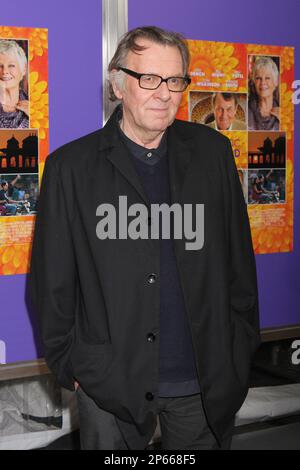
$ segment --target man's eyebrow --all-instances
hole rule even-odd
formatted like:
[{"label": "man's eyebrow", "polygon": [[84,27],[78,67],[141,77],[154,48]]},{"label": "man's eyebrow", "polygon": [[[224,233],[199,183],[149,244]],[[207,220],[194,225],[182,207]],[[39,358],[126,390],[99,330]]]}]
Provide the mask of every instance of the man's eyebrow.
[{"label": "man's eyebrow", "polygon": [[[166,78],[177,77],[185,77],[184,73],[180,72],[177,73],[169,74],[168,75]],[[155,72],[138,72],[144,75],[151,75],[162,76],[159,73]]]}]

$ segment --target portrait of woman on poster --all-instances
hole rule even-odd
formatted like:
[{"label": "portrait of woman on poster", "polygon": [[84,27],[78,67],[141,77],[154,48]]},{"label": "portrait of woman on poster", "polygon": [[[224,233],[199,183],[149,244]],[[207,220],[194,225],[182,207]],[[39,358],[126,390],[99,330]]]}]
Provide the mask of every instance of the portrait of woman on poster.
[{"label": "portrait of woman on poster", "polygon": [[[249,89],[248,112],[248,130],[279,130],[280,126],[279,87],[279,70],[274,60],[270,57],[264,56],[256,57],[256,58],[252,65],[252,71],[249,78]],[[254,56],[249,56],[251,60]]]},{"label": "portrait of woman on poster", "polygon": [[15,40],[5,39],[0,39],[0,128],[29,128],[29,106],[27,84],[27,60],[26,55],[23,49]]}]

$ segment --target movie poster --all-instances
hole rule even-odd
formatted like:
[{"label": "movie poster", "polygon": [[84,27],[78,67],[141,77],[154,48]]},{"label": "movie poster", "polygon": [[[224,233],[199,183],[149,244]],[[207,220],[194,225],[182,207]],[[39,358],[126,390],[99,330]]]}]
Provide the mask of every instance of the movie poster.
[{"label": "movie poster", "polygon": [[30,252],[40,183],[44,162],[49,152],[48,89],[48,44],[47,29],[10,27],[0,27],[0,275],[25,274],[29,269]]},{"label": "movie poster", "polygon": [[193,81],[184,94],[177,118],[203,124],[215,129],[225,135],[230,139],[249,216],[255,253],[258,254],[293,251],[293,192],[294,112],[292,100],[294,73],[294,48],[290,47],[257,45],[188,40],[191,57],[190,75]]}]

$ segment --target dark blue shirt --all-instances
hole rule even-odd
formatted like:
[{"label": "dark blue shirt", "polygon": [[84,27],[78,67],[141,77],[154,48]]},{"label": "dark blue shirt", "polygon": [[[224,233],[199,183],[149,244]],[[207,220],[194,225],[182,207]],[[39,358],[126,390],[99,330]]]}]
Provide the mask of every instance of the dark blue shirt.
[{"label": "dark blue shirt", "polygon": [[[195,360],[190,329],[188,321],[172,238],[163,240],[160,235],[160,338],[159,361],[159,386],[158,395],[164,397],[171,397],[191,395],[200,391],[197,375]],[[159,147],[155,149],[148,149],[137,144],[127,137],[119,127],[121,137],[126,146],[133,157],[134,164],[139,175],[146,195],[150,204],[159,204],[166,203],[170,205],[170,196],[168,162],[167,145],[167,132],[163,135]]]}]

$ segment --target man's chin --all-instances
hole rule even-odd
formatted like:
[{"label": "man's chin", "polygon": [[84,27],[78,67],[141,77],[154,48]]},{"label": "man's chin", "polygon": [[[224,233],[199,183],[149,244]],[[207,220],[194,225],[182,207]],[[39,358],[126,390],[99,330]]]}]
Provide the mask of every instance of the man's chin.
[{"label": "man's chin", "polygon": [[175,119],[175,118],[171,121],[168,119],[158,119],[152,120],[151,124],[149,126],[149,131],[150,129],[153,131],[163,131],[172,124]]},{"label": "man's chin", "polygon": [[230,128],[230,124],[226,126],[227,125],[222,125],[222,123],[219,127],[218,125],[218,129],[222,131],[225,131],[229,129]]}]

